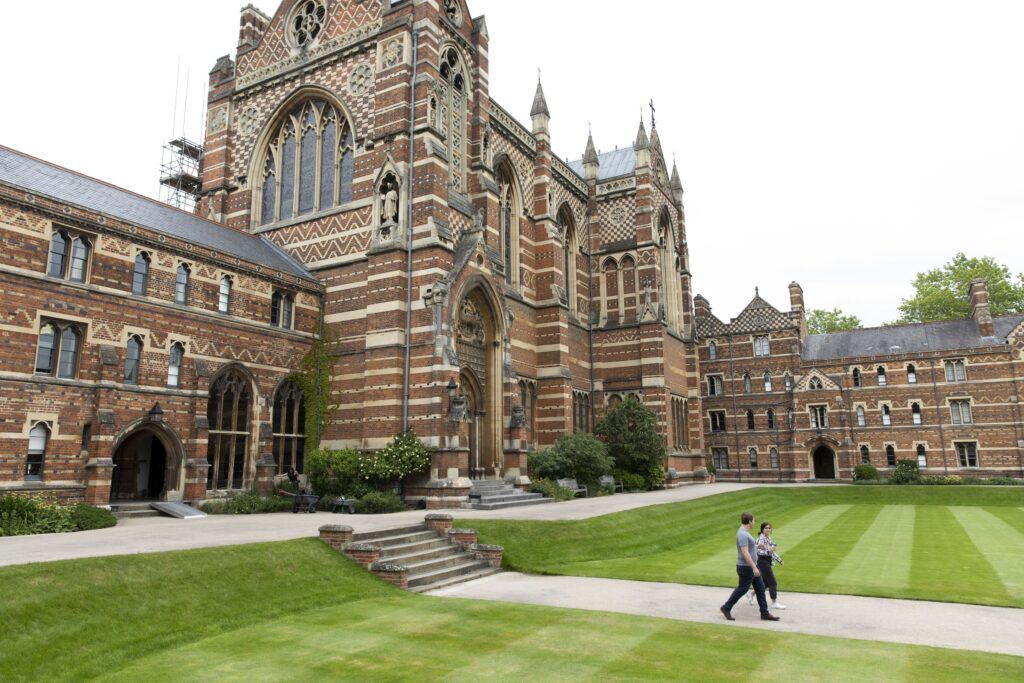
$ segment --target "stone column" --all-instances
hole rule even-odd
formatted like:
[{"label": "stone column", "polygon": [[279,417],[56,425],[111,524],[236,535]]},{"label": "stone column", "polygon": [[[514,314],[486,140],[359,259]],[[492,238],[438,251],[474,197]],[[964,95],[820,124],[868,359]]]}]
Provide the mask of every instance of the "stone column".
[{"label": "stone column", "polygon": [[86,489],[84,499],[86,503],[96,506],[108,506],[110,502],[112,476],[114,465],[112,458],[91,458],[86,465]]},{"label": "stone column", "polygon": [[256,469],[256,488],[261,496],[268,496],[272,494],[274,490],[274,477],[277,466],[272,453],[262,453],[258,459]]}]

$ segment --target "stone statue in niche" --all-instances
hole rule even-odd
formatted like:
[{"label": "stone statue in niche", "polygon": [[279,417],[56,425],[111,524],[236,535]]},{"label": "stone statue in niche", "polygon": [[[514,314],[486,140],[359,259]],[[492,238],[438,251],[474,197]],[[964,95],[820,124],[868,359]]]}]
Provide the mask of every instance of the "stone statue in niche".
[{"label": "stone statue in niche", "polygon": [[451,399],[449,408],[448,421],[452,423],[459,423],[467,421],[467,406],[468,402],[464,394],[460,393]]},{"label": "stone statue in niche", "polygon": [[437,99],[434,97],[430,97],[428,104],[428,112],[427,110],[428,124],[432,127],[436,127],[437,113]]},{"label": "stone statue in niche", "polygon": [[378,198],[380,213],[380,240],[385,241],[391,240],[399,220],[399,188],[397,178],[392,174],[387,174],[378,189]]},{"label": "stone statue in niche", "polygon": [[509,427],[512,429],[520,429],[526,427],[526,416],[524,407],[520,405],[516,405],[512,407],[512,414],[511,414]]}]

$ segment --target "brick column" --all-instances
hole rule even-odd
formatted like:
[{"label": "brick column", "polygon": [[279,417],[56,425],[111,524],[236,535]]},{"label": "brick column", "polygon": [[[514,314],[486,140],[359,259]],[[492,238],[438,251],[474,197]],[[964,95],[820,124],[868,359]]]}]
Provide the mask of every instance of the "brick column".
[{"label": "brick column", "polygon": [[91,458],[86,465],[86,488],[84,499],[86,503],[96,506],[108,506],[110,501],[111,485],[114,464],[112,458]]},{"label": "brick column", "polygon": [[427,529],[442,534],[446,534],[448,530],[452,528],[453,524],[453,516],[445,513],[433,513],[426,515],[425,520]]},{"label": "brick column", "polygon": [[498,545],[474,544],[469,549],[488,562],[493,568],[500,568],[502,564],[503,552],[503,546]]},{"label": "brick column", "polygon": [[344,554],[364,567],[368,568],[380,559],[381,551],[380,547],[372,544],[362,543],[349,543],[343,547]]},{"label": "brick column", "polygon": [[468,549],[477,542],[477,531],[473,529],[463,529],[453,528],[448,530],[448,538],[457,545],[464,551]]},{"label": "brick column", "polygon": [[382,580],[392,584],[399,588],[404,590],[408,589],[409,569],[403,565],[385,562],[376,562],[369,566],[369,570],[376,576]]},{"label": "brick column", "polygon": [[191,458],[186,461],[185,476],[185,484],[183,497],[186,502],[190,502],[202,500],[206,497],[207,483],[207,475],[210,465],[205,458]]},{"label": "brick column", "polygon": [[274,477],[277,466],[272,453],[264,453],[259,456],[256,468],[256,490],[263,496],[268,496],[272,494],[274,490]]},{"label": "brick column", "polygon": [[320,539],[332,547],[335,551],[342,552],[345,546],[351,543],[354,531],[351,526],[337,525],[326,525],[319,528]]}]

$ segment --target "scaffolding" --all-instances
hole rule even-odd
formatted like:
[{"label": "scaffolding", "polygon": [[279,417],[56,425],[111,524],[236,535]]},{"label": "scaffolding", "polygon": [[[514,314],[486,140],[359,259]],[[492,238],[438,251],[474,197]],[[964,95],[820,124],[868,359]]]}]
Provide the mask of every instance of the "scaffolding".
[{"label": "scaffolding", "polygon": [[200,167],[203,154],[202,146],[182,136],[166,144],[163,149],[160,180],[161,188],[161,201],[190,212],[195,212],[201,188]]}]

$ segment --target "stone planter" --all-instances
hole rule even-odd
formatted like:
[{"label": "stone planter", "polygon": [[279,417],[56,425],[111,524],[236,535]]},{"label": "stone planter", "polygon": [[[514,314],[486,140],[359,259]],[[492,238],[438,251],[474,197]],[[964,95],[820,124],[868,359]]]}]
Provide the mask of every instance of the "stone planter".
[{"label": "stone planter", "polygon": [[369,566],[369,570],[377,577],[399,588],[404,590],[408,589],[409,571],[404,565],[393,563],[378,561]]},{"label": "stone planter", "polygon": [[446,513],[433,513],[426,515],[425,520],[427,529],[444,535],[453,525],[453,516]]}]

